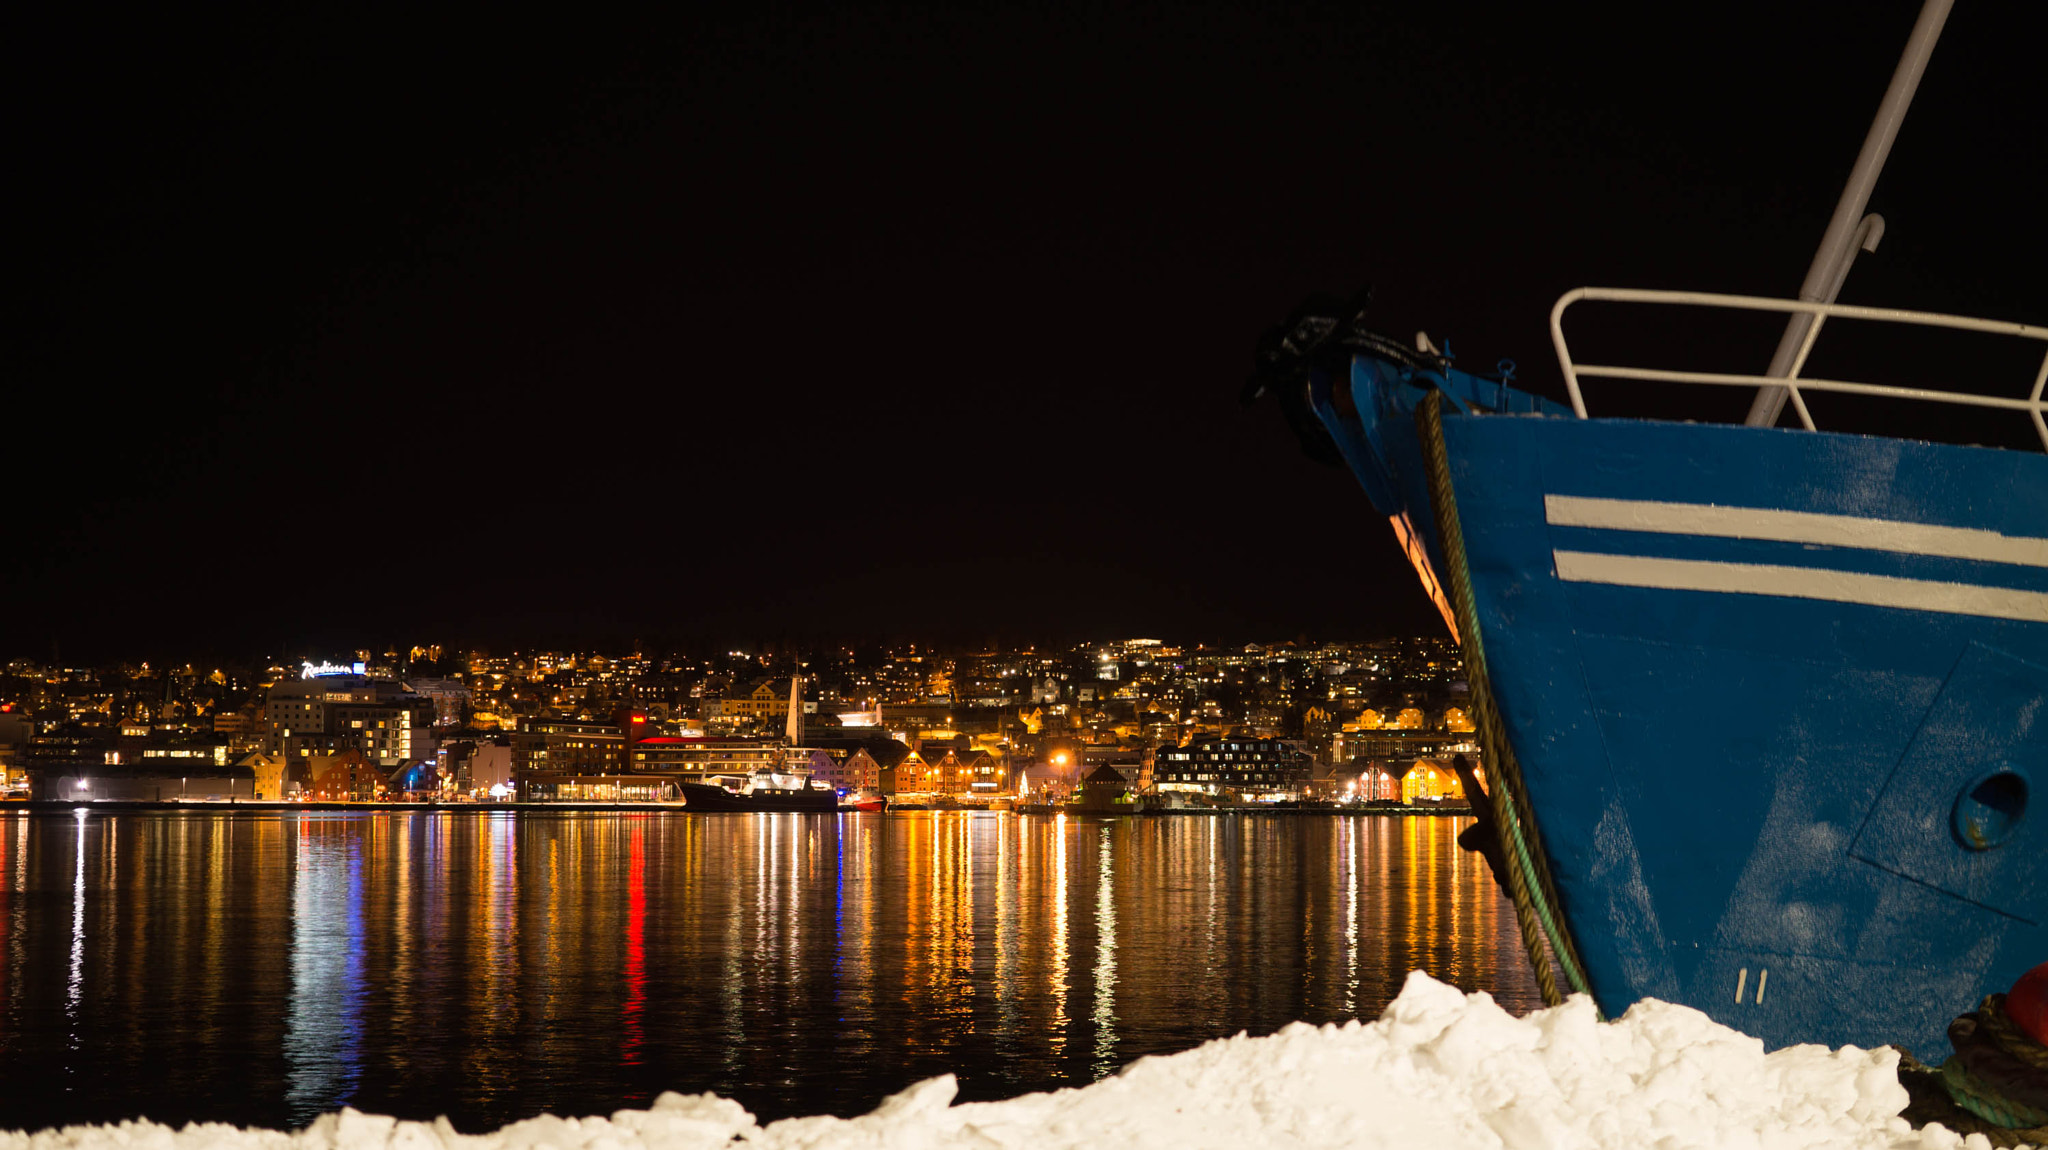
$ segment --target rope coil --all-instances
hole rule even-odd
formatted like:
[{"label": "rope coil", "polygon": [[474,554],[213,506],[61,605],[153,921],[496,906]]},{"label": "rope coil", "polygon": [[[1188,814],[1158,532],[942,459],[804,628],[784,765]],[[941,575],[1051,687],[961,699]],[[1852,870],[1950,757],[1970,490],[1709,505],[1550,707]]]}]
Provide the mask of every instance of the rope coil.
[{"label": "rope coil", "polygon": [[2004,1012],[2004,995],[1987,996],[1976,1011],[1959,1016],[1949,1026],[1948,1035],[1956,1053],[1942,1064],[1939,1071],[1943,1085],[1956,1104],[1989,1123],[2008,1129],[2034,1128],[2048,1125],[2048,1050],[2022,1032]]},{"label": "rope coil", "polygon": [[1430,498],[1447,567],[1448,583],[1471,686],[1475,716],[1488,777],[1485,794],[1503,841],[1508,885],[1521,933],[1546,1004],[1556,1006],[1565,1000],[1549,957],[1555,953],[1572,993],[1590,993],[1576,944],[1555,910],[1559,905],[1523,780],[1492,695],[1443,434],[1442,392],[1433,390],[1418,407],[1417,416]]}]

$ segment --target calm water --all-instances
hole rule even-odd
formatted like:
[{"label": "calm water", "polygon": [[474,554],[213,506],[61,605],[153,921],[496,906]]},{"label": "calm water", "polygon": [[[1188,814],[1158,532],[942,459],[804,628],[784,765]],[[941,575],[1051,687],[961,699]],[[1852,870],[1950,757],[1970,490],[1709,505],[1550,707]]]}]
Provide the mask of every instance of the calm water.
[{"label": "calm water", "polygon": [[733,1096],[765,1119],[803,1113],[858,1113],[920,1077],[956,1070],[966,1099],[1088,1083],[1145,1054],[1179,1051],[1216,1036],[1377,1014],[1416,966],[1467,989],[1487,989],[1517,1013],[1539,1004],[1506,899],[1454,838],[1462,819],[1366,817],[1082,818],[919,811],[877,816],[300,812],[94,815],[0,814],[0,1129],[145,1116],[292,1127],[342,1105],[482,1129],[540,1112],[607,1113],[671,1089]]}]

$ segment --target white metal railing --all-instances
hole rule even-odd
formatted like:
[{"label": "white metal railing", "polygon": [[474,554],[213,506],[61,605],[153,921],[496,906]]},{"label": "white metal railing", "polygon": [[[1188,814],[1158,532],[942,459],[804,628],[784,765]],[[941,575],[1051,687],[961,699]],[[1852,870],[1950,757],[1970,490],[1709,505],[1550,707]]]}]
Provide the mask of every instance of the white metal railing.
[{"label": "white metal railing", "polygon": [[[2048,350],[2025,399],[1824,379],[1798,378],[1826,319],[1837,317],[1998,334],[2048,342],[2048,327],[1905,310],[1713,293],[1611,288],[1578,288],[1561,296],[1550,312],[1550,330],[1573,409],[1579,418],[1588,418],[1579,380],[1583,376],[1726,386],[1785,388],[1804,429],[1817,430],[1803,397],[1802,391],[1833,392],[2028,412],[2044,446],[2048,451],[2048,404],[2043,401],[2044,385],[2048,385]],[[1814,317],[1785,376],[1664,370],[1573,363],[1563,332],[1561,319],[1568,306],[1581,300],[1680,305],[1809,314]]]}]

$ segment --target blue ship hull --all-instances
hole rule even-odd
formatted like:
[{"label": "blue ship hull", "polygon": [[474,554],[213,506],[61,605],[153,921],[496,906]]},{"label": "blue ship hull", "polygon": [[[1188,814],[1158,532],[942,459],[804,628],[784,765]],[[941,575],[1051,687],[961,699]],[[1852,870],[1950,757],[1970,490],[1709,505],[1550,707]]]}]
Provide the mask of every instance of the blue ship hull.
[{"label": "blue ship hull", "polygon": [[1379,510],[1393,519],[1429,589],[1446,567],[1427,491],[1414,410],[1432,389],[1445,392],[1443,434],[1492,686],[1528,791],[1563,911],[1598,1005],[1612,1017],[1646,995],[1688,1005],[1772,1045],[1902,1044],[1932,1062],[1947,1054],[1946,1023],[2048,957],[2048,851],[2026,791],[2048,768],[2048,456],[1838,434],[1572,417],[1570,410],[1499,383],[1358,354],[1348,380],[1311,379],[1311,405]]}]

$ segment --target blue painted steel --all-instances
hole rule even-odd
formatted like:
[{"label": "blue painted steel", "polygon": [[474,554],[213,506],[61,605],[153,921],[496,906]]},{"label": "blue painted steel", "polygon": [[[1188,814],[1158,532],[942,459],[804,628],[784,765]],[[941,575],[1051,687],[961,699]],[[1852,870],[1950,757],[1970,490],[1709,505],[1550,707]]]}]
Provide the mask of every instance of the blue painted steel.
[{"label": "blue painted steel", "polygon": [[[1854,547],[1549,524],[1544,497],[1554,495],[1814,513],[2048,538],[2048,456],[1857,436],[1729,426],[1577,419],[1558,404],[1456,371],[1430,374],[1360,355],[1342,398],[1330,380],[1314,381],[1311,400],[1378,509],[1413,522],[1442,572],[1412,414],[1431,387],[1462,401],[1443,421],[1481,628],[1503,718],[1522,765],[1563,904],[1601,1008],[1614,1015],[1645,995],[1689,1005],[1771,1044],[1903,1044],[1928,1061],[1947,1054],[1946,1023],[2048,956],[2048,839],[2026,789],[2048,774],[2048,616],[2008,619],[1765,593],[1673,589],[1560,579],[1554,552],[1753,564],[2048,593],[2048,567]],[[1991,827],[2003,841],[1974,844],[1957,826]]]}]

